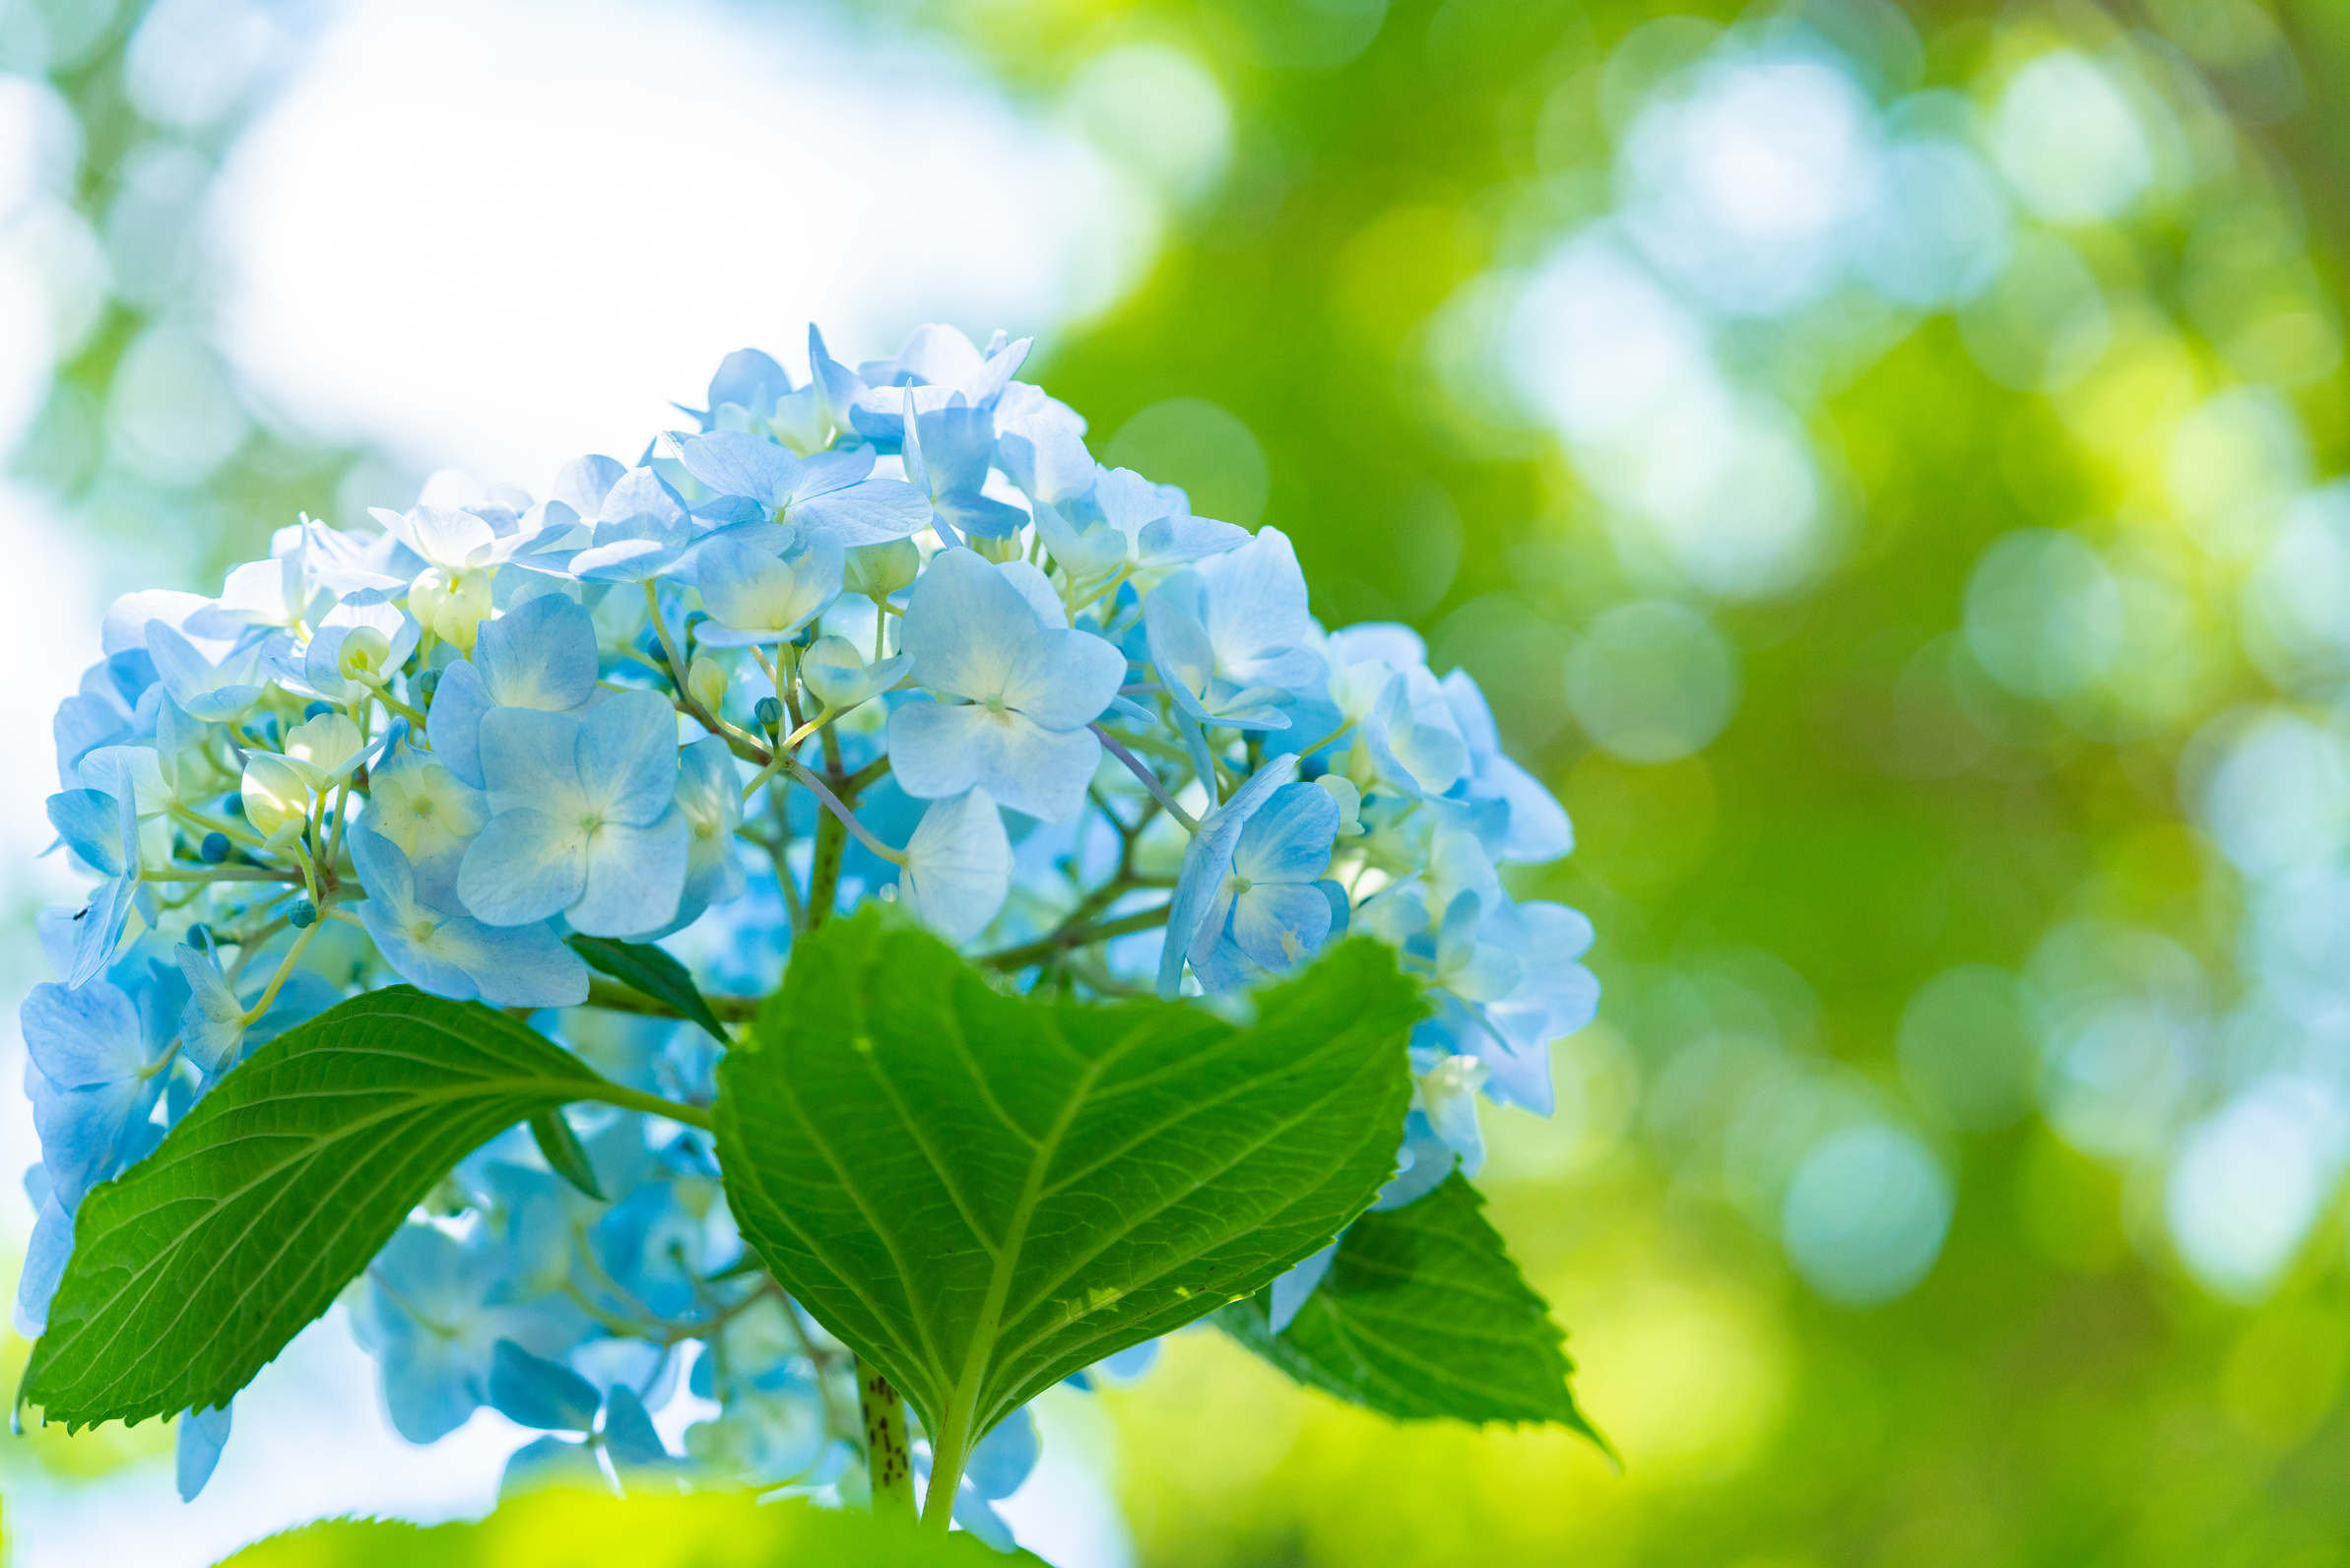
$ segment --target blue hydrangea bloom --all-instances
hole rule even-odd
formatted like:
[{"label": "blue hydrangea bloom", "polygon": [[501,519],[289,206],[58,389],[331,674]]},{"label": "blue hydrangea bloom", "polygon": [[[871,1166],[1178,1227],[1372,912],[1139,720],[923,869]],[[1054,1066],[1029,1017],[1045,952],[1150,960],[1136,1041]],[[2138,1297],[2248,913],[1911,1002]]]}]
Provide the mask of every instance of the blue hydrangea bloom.
[{"label": "blue hydrangea bloom", "polygon": [[547,920],[495,927],[470,915],[452,913],[424,895],[408,858],[393,841],[360,825],[351,834],[351,852],[367,895],[356,911],[387,963],[404,979],[425,991],[456,1000],[483,1000],[495,1007],[575,1007],[586,1000],[590,980],[585,964],[560,939]]},{"label": "blue hydrangea bloom", "polygon": [[869,448],[825,452],[803,460],[777,444],[741,432],[721,429],[685,439],[679,460],[693,477],[716,494],[743,498],[764,508],[770,521],[830,535],[843,547],[872,545],[909,536],[929,521],[929,503],[905,482],[872,475],[876,454]]},{"label": "blue hydrangea bloom", "polygon": [[477,918],[490,926],[527,926],[561,914],[582,934],[623,937],[657,930],[674,918],[684,891],[691,833],[674,799],[679,773],[676,718],[668,703],[648,691],[618,695],[579,716],[508,707],[495,708],[481,721],[481,757],[492,817],[467,851],[459,873],[459,894]]},{"label": "blue hydrangea bloom", "polygon": [[1114,646],[1093,634],[1056,623],[1001,570],[966,550],[941,552],[916,585],[906,615],[904,649],[915,659],[914,679],[947,701],[904,703],[891,711],[887,733],[894,773],[903,789],[917,798],[942,798],[979,787],[1006,808],[1053,821],[1075,816],[1101,752],[1099,743],[1084,728],[1107,707],[1125,677],[1125,661]]}]

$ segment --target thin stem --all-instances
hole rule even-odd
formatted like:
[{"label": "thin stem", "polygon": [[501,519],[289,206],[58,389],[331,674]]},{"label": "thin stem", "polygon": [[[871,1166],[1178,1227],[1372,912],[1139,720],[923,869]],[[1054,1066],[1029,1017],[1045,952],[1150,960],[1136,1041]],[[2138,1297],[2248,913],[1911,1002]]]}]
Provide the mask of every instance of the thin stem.
[{"label": "thin stem", "polygon": [[[812,791],[848,832],[855,835],[861,844],[876,855],[900,866],[907,865],[907,855],[880,840],[855,817],[854,814],[814,771],[793,760],[787,764],[793,776]],[[823,835],[818,833],[818,856],[822,859]],[[830,900],[827,896],[824,900],[828,907]],[[837,877],[837,863],[833,873]]]},{"label": "thin stem", "polygon": [[1301,760],[1343,737],[1354,727],[1355,721],[1349,720],[1311,746],[1303,749],[1297,753]]},{"label": "thin stem", "polygon": [[856,1364],[873,1513],[878,1517],[911,1521],[915,1516],[912,1470],[904,1406],[901,1398],[883,1374],[860,1357]]},{"label": "thin stem", "polygon": [[1154,772],[1100,724],[1095,723],[1088,726],[1106,749],[1134,773],[1165,810],[1189,831],[1197,833],[1200,822],[1174,801]]},{"label": "thin stem", "polygon": [[252,850],[261,850],[264,846],[263,839],[247,830],[209,817],[175,801],[169,804],[169,814],[184,823],[208,832],[219,832],[233,842],[239,843]]},{"label": "thin stem", "polygon": [[222,866],[164,872],[148,871],[141,874],[141,881],[153,882],[295,882],[303,880],[299,872],[282,872],[263,867]]},{"label": "thin stem", "polygon": [[606,1082],[591,1087],[582,1085],[578,1098],[654,1115],[707,1132],[715,1132],[711,1114],[705,1109],[636,1090],[615,1083]]},{"label": "thin stem", "polygon": [[[592,979],[586,1006],[604,1011],[658,1017],[683,1017],[682,1013],[670,1005],[613,982]],[[755,1016],[762,999],[718,993],[705,993],[703,999],[717,1017],[724,1022],[744,1022]]]},{"label": "thin stem", "polygon": [[319,922],[314,922],[301,931],[284,958],[256,1004],[243,1014],[240,1027],[248,1027],[267,1013],[309,943],[322,928]]},{"label": "thin stem", "polygon": [[1004,971],[1012,971],[1047,961],[1061,953],[1098,942],[1163,926],[1169,917],[1172,902],[1108,921],[1065,930],[1026,945],[977,956],[976,961]]},{"label": "thin stem", "polygon": [[428,716],[392,695],[382,679],[361,674],[356,678],[392,712],[408,720],[413,727],[420,729],[428,728]]}]

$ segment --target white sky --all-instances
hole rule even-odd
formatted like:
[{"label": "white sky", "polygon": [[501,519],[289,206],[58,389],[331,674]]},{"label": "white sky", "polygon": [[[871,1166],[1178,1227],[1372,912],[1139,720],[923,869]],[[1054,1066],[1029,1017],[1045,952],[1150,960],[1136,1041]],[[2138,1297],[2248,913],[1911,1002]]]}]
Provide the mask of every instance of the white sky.
[{"label": "white sky", "polygon": [[724,353],[758,345],[802,372],[807,322],[816,319],[842,359],[884,357],[913,324],[937,318],[984,333],[1045,330],[1107,305],[1133,280],[1153,244],[1153,198],[1081,141],[1024,119],[966,63],[904,43],[847,42],[814,24],[689,3],[654,9],[625,0],[359,0],[228,163],[218,213],[229,279],[224,344],[265,401],[298,425],[384,442],[423,469],[458,466],[541,490],[560,462],[593,449],[632,459],[678,399],[694,405]]}]

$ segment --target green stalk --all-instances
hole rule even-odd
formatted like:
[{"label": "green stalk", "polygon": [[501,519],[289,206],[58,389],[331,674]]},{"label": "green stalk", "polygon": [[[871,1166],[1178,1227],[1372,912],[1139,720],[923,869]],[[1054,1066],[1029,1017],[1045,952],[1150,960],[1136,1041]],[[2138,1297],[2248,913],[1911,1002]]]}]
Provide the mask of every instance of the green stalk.
[{"label": "green stalk", "polygon": [[873,1512],[876,1517],[912,1521],[916,1515],[905,1411],[902,1400],[885,1376],[861,1358],[856,1363]]}]

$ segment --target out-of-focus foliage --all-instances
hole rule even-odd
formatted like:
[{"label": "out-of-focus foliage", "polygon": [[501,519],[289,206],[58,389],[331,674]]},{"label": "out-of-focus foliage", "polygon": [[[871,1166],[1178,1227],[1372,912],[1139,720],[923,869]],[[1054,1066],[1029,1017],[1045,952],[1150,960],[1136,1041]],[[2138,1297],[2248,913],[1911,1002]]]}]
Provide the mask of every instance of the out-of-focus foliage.
[{"label": "out-of-focus foliage", "polygon": [[[2350,518],[2341,348],[2350,24],[2319,0],[1765,6],[1517,0],[967,0],[861,10],[863,26],[942,29],[1152,181],[1163,197],[1164,251],[1145,288],[1049,358],[1051,384],[1092,419],[1096,453],[1189,485],[1198,511],[1293,536],[1327,621],[1403,618],[1491,690],[1507,739],[1563,792],[1582,843],[1565,869],[1518,889],[1595,914],[1602,1020],[1560,1052],[1558,1118],[1494,1117],[1488,1214],[1571,1332],[1584,1406],[1624,1453],[1622,1475],[1572,1437],[1397,1425],[1288,1385],[1212,1335],[1182,1338],[1150,1380],[1112,1397],[1125,1440],[1123,1492],[1145,1563],[2329,1563],[2350,1521],[2350,1292],[2338,1198],[2350,1142]],[[93,532],[182,551],[191,583],[301,508],[330,510],[343,465],[171,391],[208,364],[168,215],[228,136],[234,105],[176,118],[142,81],[130,16],[44,0],[46,70],[87,143],[70,182],[17,213],[60,261],[59,317],[65,375],[15,465]]]},{"label": "out-of-focus foliage", "polygon": [[1145,160],[1208,140],[1177,87],[1190,61],[1230,105],[1219,166],[1178,212],[1151,283],[1051,366],[1107,450],[1147,455],[1215,513],[1293,534],[1329,620],[1405,618],[1494,692],[1507,737],[1563,790],[1581,847],[1538,890],[1595,912],[1603,1020],[1561,1054],[1559,1120],[1498,1126],[1491,1214],[1571,1330],[1592,1416],[1624,1450],[1623,1477],[1566,1439],[1400,1427],[1285,1390],[1209,1339],[1188,1339],[1125,1402],[1126,1494],[1146,1562],[2325,1562],[2345,1525],[2350,1430],[2335,1411],[2350,1345],[2337,1194],[2350,1140],[2349,754],[2341,706],[2350,613],[2338,269],[2350,110],[2326,92],[2350,39],[2329,8],[2201,0],[2124,7],[1532,5],[1492,0],[954,8],[949,21]]},{"label": "out-of-focus foliage", "polygon": [[914,1528],[794,1502],[761,1506],[747,1497],[712,1494],[620,1500],[596,1494],[550,1490],[509,1501],[481,1523],[444,1525],[427,1529],[380,1521],[334,1521],[267,1539],[227,1559],[235,1568],[571,1568],[622,1562],[646,1568],[930,1568],[937,1565],[1037,1562],[1030,1554],[998,1555],[968,1536],[918,1533]]}]

